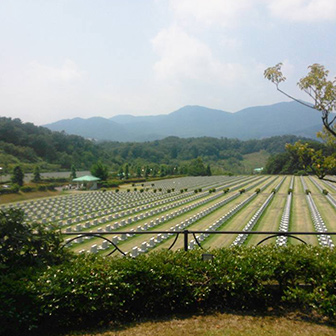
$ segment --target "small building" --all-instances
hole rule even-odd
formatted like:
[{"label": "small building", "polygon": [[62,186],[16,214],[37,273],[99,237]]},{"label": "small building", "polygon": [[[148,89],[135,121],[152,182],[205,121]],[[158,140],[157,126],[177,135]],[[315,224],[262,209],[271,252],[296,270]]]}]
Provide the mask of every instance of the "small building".
[{"label": "small building", "polygon": [[82,184],[85,188],[87,190],[96,190],[97,188],[97,181],[100,181],[101,179],[94,176],[88,175],[84,175],[86,176],[79,177],[72,180],[72,181],[77,183],[77,189],[80,189],[80,184]]},{"label": "small building", "polygon": [[262,167],[258,168],[256,168],[253,170],[253,174],[261,174],[262,173],[264,168]]}]

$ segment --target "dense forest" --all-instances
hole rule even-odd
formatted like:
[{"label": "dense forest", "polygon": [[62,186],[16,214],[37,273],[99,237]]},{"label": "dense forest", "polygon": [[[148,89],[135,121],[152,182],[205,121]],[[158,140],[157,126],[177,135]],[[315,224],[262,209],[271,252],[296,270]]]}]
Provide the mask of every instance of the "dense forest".
[{"label": "dense forest", "polygon": [[325,143],[311,142],[306,141],[306,142],[299,141],[294,144],[286,144],[284,152],[270,156],[265,167],[265,173],[272,174],[313,174],[321,179],[328,175],[336,175],[336,145],[335,141]]},{"label": "dense forest", "polygon": [[110,171],[118,171],[127,164],[131,172],[135,172],[145,168],[154,173],[165,170],[169,173],[187,173],[191,162],[195,163],[197,158],[201,158],[206,166],[210,164],[215,173],[231,172],[236,173],[244,173],[241,163],[246,155],[255,153],[264,152],[269,156],[284,152],[286,143],[293,144],[300,139],[294,135],[279,136],[258,140],[241,141],[237,139],[203,137],[183,139],[176,137],[169,137],[161,140],[140,143],[126,142],[95,142],[79,136],[69,135],[63,132],[54,132],[42,127],[38,127],[31,123],[24,123],[19,119],[0,117],[0,162],[4,172],[10,172],[15,165],[19,164],[24,167],[25,172],[32,171],[37,164],[42,171],[53,170],[69,170],[73,165],[78,170],[91,168],[98,160],[109,167]]}]

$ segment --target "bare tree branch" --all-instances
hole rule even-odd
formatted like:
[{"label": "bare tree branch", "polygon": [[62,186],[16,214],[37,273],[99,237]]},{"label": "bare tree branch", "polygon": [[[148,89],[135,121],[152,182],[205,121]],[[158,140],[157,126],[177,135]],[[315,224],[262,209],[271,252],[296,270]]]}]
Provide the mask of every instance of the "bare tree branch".
[{"label": "bare tree branch", "polygon": [[308,104],[288,94],[277,87],[277,90],[286,96],[295,101],[303,105],[312,109],[316,110],[316,108],[314,108],[314,106]]}]

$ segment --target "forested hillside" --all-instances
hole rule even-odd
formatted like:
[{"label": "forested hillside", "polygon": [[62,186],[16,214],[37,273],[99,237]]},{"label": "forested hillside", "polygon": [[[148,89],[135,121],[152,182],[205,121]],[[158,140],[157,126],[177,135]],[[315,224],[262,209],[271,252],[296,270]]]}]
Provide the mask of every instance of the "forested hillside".
[{"label": "forested hillside", "polygon": [[[246,156],[255,153],[264,153],[263,158],[272,154],[283,152],[286,143],[292,144],[300,139],[295,136],[280,136],[257,140],[240,141],[236,139],[204,137],[183,139],[176,137],[169,137],[162,140],[141,143],[135,142],[124,143],[120,142],[109,142],[97,143],[79,136],[69,135],[62,132],[53,132],[46,128],[36,126],[31,123],[24,123],[19,119],[0,117],[0,165],[9,172],[14,165],[19,164],[24,165],[26,172],[33,169],[36,165],[45,170],[69,169],[73,164],[78,169],[88,169],[99,160],[109,166],[110,171],[118,171],[119,167],[128,164],[133,172],[147,165],[153,170],[160,171],[160,166],[165,165],[167,169],[174,169],[182,173],[186,173],[186,168],[192,160],[201,157],[204,163],[216,168],[218,173],[222,172],[245,173],[242,163]],[[260,156],[254,158],[257,164]]]},{"label": "forested hillside", "polygon": [[46,128],[36,126],[31,123],[22,123],[20,119],[15,119],[0,117],[0,157],[1,163],[5,169],[7,165],[18,163],[28,163],[41,164],[47,167],[51,167],[46,164],[55,164],[61,168],[69,169],[74,162],[80,168],[86,168],[95,162],[100,155],[100,148],[92,142],[79,136],[71,135],[67,135],[61,132],[53,132]]}]

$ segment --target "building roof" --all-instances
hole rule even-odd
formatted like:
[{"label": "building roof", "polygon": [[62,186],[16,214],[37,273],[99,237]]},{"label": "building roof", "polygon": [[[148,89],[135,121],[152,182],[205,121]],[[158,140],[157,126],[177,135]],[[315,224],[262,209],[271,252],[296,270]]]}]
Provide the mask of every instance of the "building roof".
[{"label": "building roof", "polygon": [[77,182],[93,182],[101,180],[101,179],[94,176],[88,175],[80,177],[79,177],[72,180],[72,181]]}]

